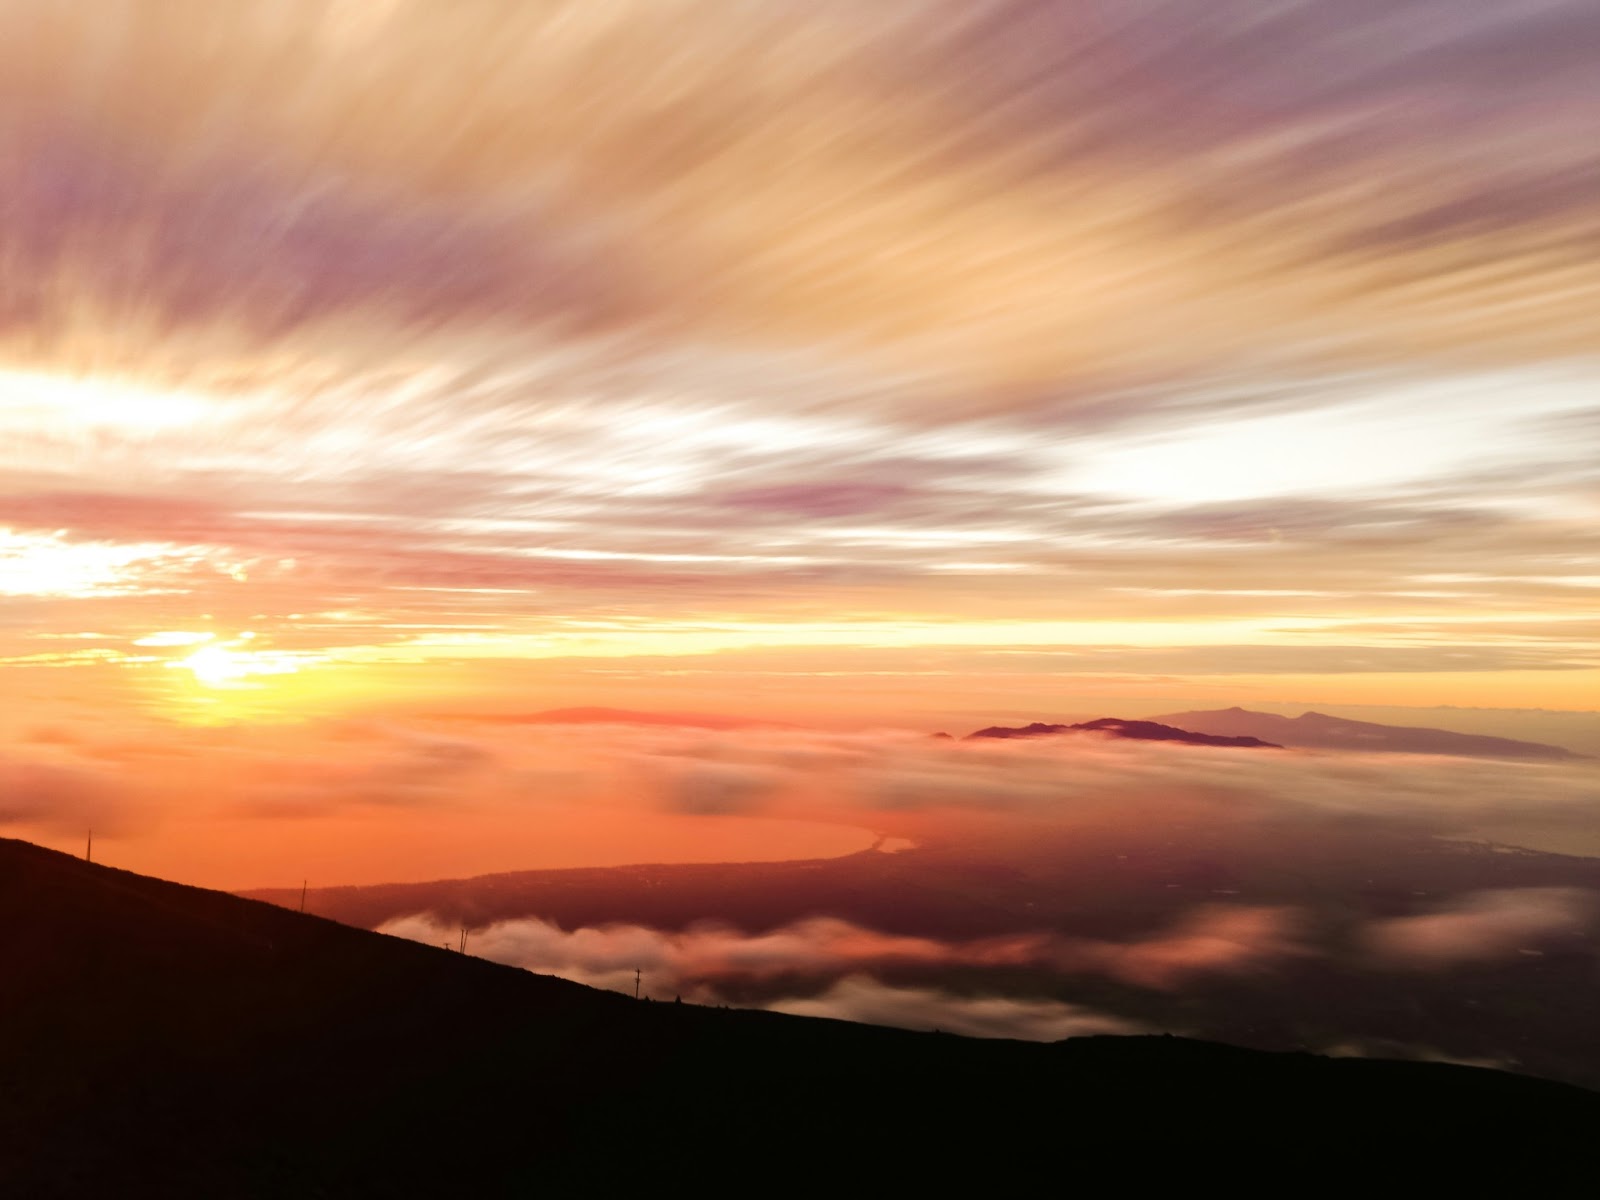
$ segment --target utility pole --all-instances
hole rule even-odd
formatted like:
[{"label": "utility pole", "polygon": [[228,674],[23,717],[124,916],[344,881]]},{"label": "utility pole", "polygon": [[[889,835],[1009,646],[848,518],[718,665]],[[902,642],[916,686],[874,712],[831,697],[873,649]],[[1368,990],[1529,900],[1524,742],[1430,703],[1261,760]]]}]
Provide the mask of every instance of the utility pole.
[{"label": "utility pole", "polygon": [[302,892],[300,901],[299,912],[305,913],[306,895],[308,880],[303,880]]},{"label": "utility pole", "polygon": [[85,862],[92,862],[92,827],[87,832],[87,837],[85,857]]},{"label": "utility pole", "polygon": [[464,954],[466,949],[468,937],[468,927],[464,924],[460,928],[459,952]]}]

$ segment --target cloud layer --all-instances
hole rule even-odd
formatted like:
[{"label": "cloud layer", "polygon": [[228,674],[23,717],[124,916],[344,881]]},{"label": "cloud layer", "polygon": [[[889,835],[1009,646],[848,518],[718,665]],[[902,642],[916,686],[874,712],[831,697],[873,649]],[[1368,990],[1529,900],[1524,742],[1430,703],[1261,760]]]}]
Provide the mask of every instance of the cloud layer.
[{"label": "cloud layer", "polygon": [[[1113,836],[1138,841],[1141,827],[1274,841],[1343,822],[1473,839],[1492,826],[1502,841],[1536,830],[1539,844],[1594,836],[1593,805],[1600,783],[1591,761],[1535,763],[1403,755],[1234,750],[1086,737],[946,742],[906,731],[850,733],[791,728],[692,729],[668,725],[552,725],[452,718],[205,727],[162,723],[37,725],[9,746],[0,767],[0,812],[14,831],[59,837],[88,825],[126,837],[127,864],[236,888],[317,872],[328,883],[423,879],[543,866],[655,861],[733,861],[835,854],[866,847],[878,835],[937,842],[965,836]],[[249,878],[233,875],[254,851],[258,856]]]},{"label": "cloud layer", "polygon": [[[98,861],[216,886],[378,883],[465,877],[531,868],[674,862],[741,864],[856,854],[832,868],[736,866],[683,876],[666,867],[553,877],[529,891],[519,877],[417,889],[413,906],[397,908],[407,889],[374,889],[375,925],[428,943],[453,943],[466,922],[474,954],[627,992],[640,969],[652,994],[993,1035],[1041,1038],[1128,1028],[1179,1027],[1191,999],[1225,994],[1224,1014],[1280,1002],[1283,981],[1333,976],[1372,993],[1485,969],[1559,980],[1591,961],[1597,889],[1591,860],[1492,852],[1478,829],[1500,827],[1499,839],[1593,837],[1597,778],[1592,761],[1535,762],[1336,752],[1234,750],[1078,736],[1038,740],[945,741],[910,732],[843,733],[794,728],[568,725],[457,719],[222,726],[42,724],[8,746],[0,766],[0,831],[77,851],[92,823]],[[592,892],[605,915],[560,924],[537,899]],[[1476,1044],[1458,1029],[1454,1053]]]},{"label": "cloud layer", "polygon": [[1585,933],[1599,896],[1592,891],[1570,888],[1525,888],[1484,891],[1458,898],[1438,911],[1376,922],[1366,937],[1372,951],[1385,960],[1421,969],[1436,969],[1461,963],[1492,962],[1517,953],[1538,955],[1546,944]]},{"label": "cloud layer", "polygon": [[[733,999],[784,1012],[984,1036],[1048,1040],[1087,1034],[1140,1032],[1146,1023],[1016,992],[1018,978],[1029,980],[1023,992],[1050,991],[1094,975],[1139,989],[1172,993],[1227,977],[1271,991],[1276,967],[1314,959],[1405,973],[1443,973],[1462,965],[1501,964],[1544,954],[1542,947],[1582,938],[1591,929],[1600,891],[1534,887],[1461,894],[1437,912],[1367,921],[1333,938],[1311,935],[1309,915],[1291,908],[1212,903],[1180,914],[1169,926],[1122,942],[1035,932],[968,941],[884,934],[837,918],[814,918],[754,934],[707,922],[675,933],[632,924],[566,930],[538,918],[494,922],[469,933],[469,950],[479,957],[616,991],[714,1004]],[[435,916],[419,914],[385,922],[380,932],[453,948],[457,930]],[[956,992],[936,981],[962,974],[965,990]],[[1181,1025],[1182,1003],[1165,1010]],[[1296,1001],[1291,991],[1281,1001],[1292,1009]]]},{"label": "cloud layer", "polygon": [[[1168,989],[1209,974],[1247,974],[1273,961],[1303,952],[1293,936],[1294,914],[1286,909],[1240,906],[1209,906],[1184,915],[1170,928],[1124,943],[1032,933],[962,942],[885,934],[834,918],[818,917],[754,935],[708,924],[671,934],[639,926],[582,928],[569,933],[538,919],[495,923],[472,934],[472,952],[490,959],[620,990],[631,990],[634,969],[650,973],[653,992],[717,994],[717,987],[792,975],[838,977],[868,970],[1025,967],[1051,974],[1101,974],[1143,987]],[[386,924],[381,931],[434,945],[450,942],[450,929],[433,918],[417,915]]]}]

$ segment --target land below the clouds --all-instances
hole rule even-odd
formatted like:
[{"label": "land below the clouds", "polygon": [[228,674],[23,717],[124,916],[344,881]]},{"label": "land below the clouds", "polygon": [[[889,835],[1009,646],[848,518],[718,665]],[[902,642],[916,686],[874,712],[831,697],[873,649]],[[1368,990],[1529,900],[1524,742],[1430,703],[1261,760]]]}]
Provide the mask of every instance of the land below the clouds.
[{"label": "land below the clouds", "polygon": [[940,1146],[938,1155],[897,1160],[896,1171],[921,1177],[967,1160],[1004,1180],[1058,1156],[1062,1137],[1162,1142],[1227,1135],[1342,1144],[1404,1128],[1580,1137],[1600,1118],[1600,1095],[1498,1072],[1440,1065],[1277,1056],[1169,1038],[1084,1038],[1042,1047],[631,999],[225,895],[137,876],[10,840],[0,842],[0,912],[8,970],[0,978],[0,1178],[12,1194],[210,1196],[516,1194],[556,1178],[625,1170],[654,1180],[705,1179],[805,1158],[840,1169],[890,1145]]},{"label": "land below the clouds", "polygon": [[[1364,947],[1370,930],[1498,897],[1589,898],[1600,895],[1600,860],[1441,839],[1425,829],[1351,814],[1219,818],[1216,806],[1165,805],[1157,812],[1109,811],[1065,829],[1024,821],[946,814],[896,826],[917,841],[912,849],[788,863],[647,866],[519,872],[464,880],[310,890],[307,910],[368,929],[421,915],[441,928],[492,931],[534,919],[564,930],[694,931],[712,925],[746,938],[792,937],[807,919],[827,916],[878,936],[931,939],[943,944],[1041,936],[1074,946],[1159,946],[1216,939],[1193,921],[1237,914],[1284,914],[1293,921],[1282,946],[1221,968],[1152,979],[1022,961],[910,960],[887,950],[879,960],[807,963],[754,972],[696,965],[672,985],[731,1003],[759,1005],[826,996],[845,976],[866,972],[886,986],[1076,1006],[1148,1029],[1167,1030],[1254,1047],[1432,1055],[1513,1065],[1534,1074],[1600,1086],[1600,1039],[1588,1001],[1595,970],[1594,941],[1582,919],[1522,931],[1518,915],[1470,917],[1496,938],[1497,921],[1514,923],[1498,944],[1442,960],[1380,961]],[[299,905],[298,889],[250,893],[285,906]]]}]

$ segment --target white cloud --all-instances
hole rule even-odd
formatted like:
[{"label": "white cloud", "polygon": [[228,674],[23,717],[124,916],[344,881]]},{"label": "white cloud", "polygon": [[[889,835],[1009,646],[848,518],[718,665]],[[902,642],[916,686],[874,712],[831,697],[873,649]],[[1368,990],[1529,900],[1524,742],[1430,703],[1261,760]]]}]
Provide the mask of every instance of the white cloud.
[{"label": "white cloud", "polygon": [[1452,899],[1447,906],[1435,912],[1376,921],[1369,926],[1363,938],[1368,949],[1381,959],[1400,968],[1433,969],[1473,962],[1491,962],[1530,953],[1537,954],[1550,942],[1585,933],[1600,896],[1589,890],[1566,887],[1538,887],[1485,890]]},{"label": "white cloud", "polygon": [[975,1037],[1011,1038],[1035,1041],[1052,1041],[1075,1036],[1140,1033],[1147,1030],[1137,1023],[1058,1001],[1020,999],[988,995],[957,995],[935,989],[890,987],[869,978],[854,976],[839,981],[821,996],[780,1000],[764,1006],[772,1010],[799,1015],[824,1017],[917,1030],[935,1030]]}]

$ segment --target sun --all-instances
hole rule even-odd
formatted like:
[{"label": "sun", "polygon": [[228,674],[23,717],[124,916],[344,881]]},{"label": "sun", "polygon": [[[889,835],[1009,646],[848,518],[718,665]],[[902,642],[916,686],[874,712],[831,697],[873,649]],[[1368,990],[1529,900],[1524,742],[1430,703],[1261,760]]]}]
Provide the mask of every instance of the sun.
[{"label": "sun", "polygon": [[211,646],[198,651],[179,661],[177,665],[190,670],[198,681],[212,687],[224,687],[246,677],[249,673],[249,667],[241,655],[221,646]]},{"label": "sun", "polygon": [[199,683],[212,688],[224,688],[248,686],[244,681],[253,676],[293,674],[299,670],[299,665],[292,655],[277,652],[244,650],[235,648],[245,637],[229,643],[205,646],[184,658],[174,661],[168,665],[189,670]]},{"label": "sun", "polygon": [[141,638],[141,644],[182,648],[175,655],[162,659],[163,673],[173,683],[156,685],[149,698],[182,722],[206,725],[304,720],[368,701],[375,691],[388,690],[387,676],[371,677],[365,671],[351,669],[334,655],[313,649],[258,649],[257,635],[249,632],[201,643],[209,634],[170,631]]}]

